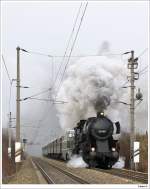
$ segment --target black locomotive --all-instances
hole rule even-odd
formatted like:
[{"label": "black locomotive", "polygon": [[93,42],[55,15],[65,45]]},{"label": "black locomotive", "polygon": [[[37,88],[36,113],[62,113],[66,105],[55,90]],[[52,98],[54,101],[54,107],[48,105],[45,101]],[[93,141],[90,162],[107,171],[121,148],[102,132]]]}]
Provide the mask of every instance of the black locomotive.
[{"label": "black locomotive", "polygon": [[[48,144],[42,148],[43,155],[47,157],[54,158],[62,159],[66,161],[70,159],[73,154],[80,154],[83,158],[84,161],[91,167],[111,168],[118,160],[119,156],[119,140],[114,138],[114,134],[118,134],[120,133],[120,126],[119,122],[115,122],[116,130],[112,121],[105,116],[104,117],[104,113],[97,113],[97,117],[93,117],[89,118],[86,120],[80,120],[80,121],[74,129],[75,130],[68,130],[65,135],[60,137]],[[114,132],[115,129],[115,133]]]},{"label": "black locomotive", "polygon": [[[89,118],[86,120],[82,120],[78,123],[76,128],[73,130],[75,130],[74,141],[74,148],[73,153],[76,154],[81,154],[83,158],[83,159],[89,166],[90,167],[111,168],[118,160],[119,156],[119,148],[120,150],[118,138],[116,141],[113,137],[114,131],[114,126],[112,121],[105,116],[104,117],[104,113],[97,113],[97,117],[93,117]],[[119,134],[120,132],[120,124],[121,123],[117,122],[115,123],[116,129],[115,134]]]}]

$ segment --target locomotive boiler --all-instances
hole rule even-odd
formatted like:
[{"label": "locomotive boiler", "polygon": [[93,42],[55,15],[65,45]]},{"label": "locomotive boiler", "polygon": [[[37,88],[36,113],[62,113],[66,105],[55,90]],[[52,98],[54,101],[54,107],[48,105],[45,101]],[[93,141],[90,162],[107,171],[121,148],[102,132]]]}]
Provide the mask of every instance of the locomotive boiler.
[{"label": "locomotive boiler", "polygon": [[[104,113],[97,113],[97,117],[93,117],[89,118],[86,120],[82,120],[78,123],[76,128],[74,129],[75,131],[75,137],[74,135],[75,140],[75,144],[73,152],[75,154],[81,154],[83,158],[84,161],[91,167],[111,168],[118,160],[119,156],[119,143],[118,139],[114,138],[115,135],[120,134],[120,123],[118,122],[117,121],[114,125],[112,121],[105,116],[104,117]],[[115,133],[114,132],[115,129]]]}]

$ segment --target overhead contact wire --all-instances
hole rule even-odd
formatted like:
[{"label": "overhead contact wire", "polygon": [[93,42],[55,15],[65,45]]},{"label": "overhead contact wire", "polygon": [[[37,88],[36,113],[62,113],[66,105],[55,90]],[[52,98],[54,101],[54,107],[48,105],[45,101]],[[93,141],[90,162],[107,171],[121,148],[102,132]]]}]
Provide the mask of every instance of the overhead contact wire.
[{"label": "overhead contact wire", "polygon": [[54,82],[52,89],[54,87],[60,72],[65,58],[67,53],[67,51],[69,47],[70,42],[72,38],[76,25],[78,20],[82,5],[82,3],[81,3],[77,13],[77,15],[74,22],[73,28],[69,37],[69,38],[66,48],[63,58],[59,67],[58,71],[56,75],[56,77],[54,81]]},{"label": "overhead contact wire", "polygon": [[2,54],[2,58],[4,65],[8,78],[11,84],[12,81],[9,73],[6,65],[5,60]]},{"label": "overhead contact wire", "polygon": [[55,97],[57,96],[57,94],[59,91],[61,87],[61,83],[62,85],[63,80],[67,67],[69,63],[72,52],[75,45],[75,43],[77,39],[77,37],[81,27],[81,25],[83,21],[84,16],[87,8],[88,2],[87,2],[82,16],[80,22],[76,35],[71,49],[68,60],[65,66],[62,76],[60,81],[61,81],[59,86],[58,89],[58,90]]}]

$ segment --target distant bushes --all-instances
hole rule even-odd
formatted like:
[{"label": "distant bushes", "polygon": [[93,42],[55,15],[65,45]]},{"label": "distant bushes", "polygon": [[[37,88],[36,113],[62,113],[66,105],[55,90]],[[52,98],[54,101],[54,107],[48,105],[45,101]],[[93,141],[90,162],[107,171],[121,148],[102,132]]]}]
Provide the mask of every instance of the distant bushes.
[{"label": "distant bushes", "polygon": [[141,153],[139,167],[138,167],[139,169],[137,170],[144,172],[148,172],[148,136],[147,134],[143,135],[139,135],[138,133],[137,137],[136,135],[137,141],[139,141],[141,145],[140,148],[140,155]]},{"label": "distant bushes", "polygon": [[[137,170],[143,172],[148,172],[148,137],[147,133],[145,134],[136,134],[136,141],[139,141],[140,143],[140,161],[137,165]],[[125,157],[125,168],[130,168],[130,134],[125,132],[121,134],[120,145],[120,156]]]},{"label": "distant bushes", "polygon": [[15,143],[13,139],[12,140],[12,147],[11,145],[12,151],[12,156],[13,158],[9,158],[8,155],[8,134],[7,129],[2,129],[2,177],[3,183],[6,183],[7,182],[7,178],[8,178],[13,174],[15,173],[15,161],[14,157],[15,158]]}]

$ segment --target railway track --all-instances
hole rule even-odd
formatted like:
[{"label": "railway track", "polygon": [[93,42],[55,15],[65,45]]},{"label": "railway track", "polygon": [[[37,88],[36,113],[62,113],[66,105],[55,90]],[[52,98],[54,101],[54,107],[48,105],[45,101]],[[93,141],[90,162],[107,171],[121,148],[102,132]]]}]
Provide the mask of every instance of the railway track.
[{"label": "railway track", "polygon": [[[72,183],[77,184],[91,184],[89,183],[80,177],[59,167],[57,166],[40,159],[41,158],[32,158],[32,160],[36,165],[47,182],[49,184],[61,184],[56,182],[58,181],[55,181],[45,168],[49,167],[49,172],[50,170],[54,172],[55,171],[61,173],[62,178],[63,176],[63,175],[68,177],[68,182],[69,182],[70,179],[71,183],[67,183],[65,184],[72,184]],[[44,167],[45,166],[47,167]]]},{"label": "railway track", "polygon": [[84,180],[80,177],[68,171],[66,171],[63,169],[57,166],[50,163],[49,162],[50,165],[58,170],[63,173],[67,175],[81,184],[90,184],[90,183]]},{"label": "railway track", "polygon": [[53,180],[46,172],[38,162],[34,160],[31,161],[34,162],[37,167],[43,176],[45,180],[46,180],[48,184],[55,184],[55,182]]},{"label": "railway track", "polygon": [[[65,167],[61,165],[58,162],[58,164],[55,162],[51,162],[44,160],[40,158],[33,158],[36,163],[37,167],[42,171],[41,173],[43,174],[44,178],[47,177],[46,180],[48,180],[48,183],[51,184],[60,184],[59,181],[57,182],[56,183],[54,179],[51,178],[54,178],[49,175],[49,174],[45,169],[43,166],[48,167],[50,168],[47,168],[53,172],[57,171],[62,174],[58,176],[60,177],[59,178],[63,177],[65,175],[67,176],[65,184],[73,184],[71,183],[78,184],[90,184],[91,182],[86,181],[86,178],[82,179],[84,178],[82,176],[78,176],[78,174],[71,171],[65,169]],[[117,176],[121,178],[130,180],[135,182],[135,183],[137,182],[145,184],[149,183],[148,182],[148,174],[146,173],[139,172],[125,169],[121,169],[113,168],[109,170],[99,169],[100,168],[95,168],[92,170],[96,170],[98,173],[98,171],[102,173],[107,173],[110,175]],[[44,165],[42,165],[42,162],[46,164]],[[46,171],[44,172],[46,173],[42,173],[42,172]],[[50,180],[49,178],[50,176]]]},{"label": "railway track", "polygon": [[124,178],[130,179],[131,180],[140,182],[146,184],[148,183],[148,174],[146,173],[139,172],[125,169],[121,169],[113,168],[109,170],[105,170],[97,168],[95,168],[95,170],[100,171],[114,175]]}]

